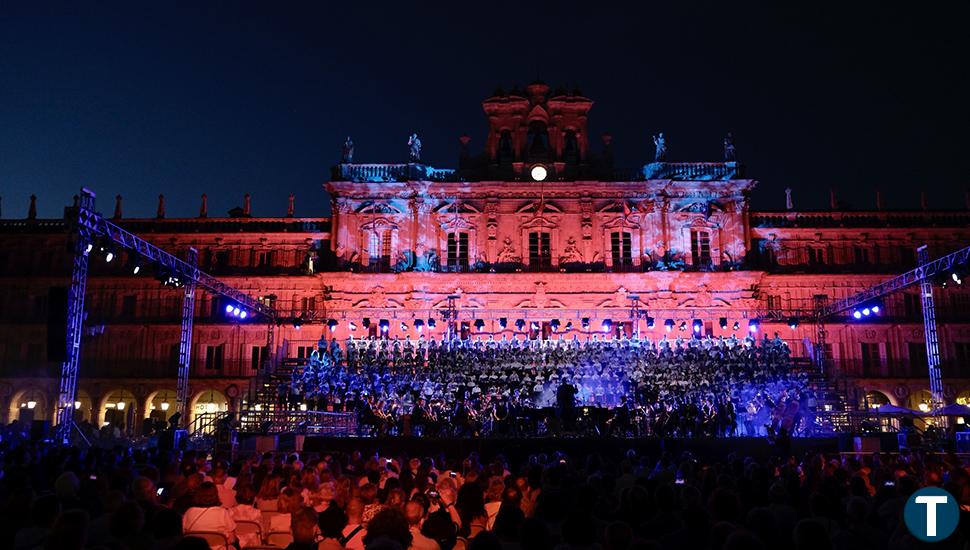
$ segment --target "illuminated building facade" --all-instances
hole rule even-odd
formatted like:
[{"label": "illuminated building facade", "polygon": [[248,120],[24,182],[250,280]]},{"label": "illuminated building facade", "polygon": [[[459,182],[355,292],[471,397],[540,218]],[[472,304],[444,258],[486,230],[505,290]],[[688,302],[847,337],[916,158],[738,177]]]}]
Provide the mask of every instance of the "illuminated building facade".
[{"label": "illuminated building facade", "polygon": [[[337,164],[326,187],[332,206],[330,217],[296,217],[270,218],[254,217],[248,200],[226,218],[209,217],[204,203],[197,218],[167,219],[161,204],[156,218],[124,219],[119,203],[114,216],[117,223],[173,254],[198,249],[201,268],[279,309],[289,320],[278,326],[272,356],[278,360],[307,356],[320,337],[442,338],[448,327],[441,314],[453,307],[462,314],[456,328],[464,338],[689,337],[696,318],[702,335],[743,335],[754,320],[760,335],[779,335],[807,362],[817,340],[816,327],[805,320],[793,328],[788,321],[827,300],[846,296],[915,266],[915,247],[927,243],[932,258],[970,243],[970,210],[847,211],[749,210],[749,198],[758,185],[736,161],[682,163],[656,161],[625,175],[614,168],[609,136],[603,136],[595,154],[586,129],[592,100],[536,82],[521,91],[499,92],[482,102],[490,129],[481,154],[470,153],[470,139],[464,136],[457,169],[440,169],[421,164]],[[164,418],[175,397],[181,293],[158,283],[149,266],[132,275],[135,259],[122,254],[112,262],[92,261],[79,395],[81,416],[100,425],[107,421],[137,432],[146,417]],[[28,217],[0,221],[0,409],[4,418],[53,419],[59,362],[49,360],[47,338],[58,307],[57,289],[66,286],[70,267],[65,223]],[[920,301],[915,289],[885,298],[880,313],[861,320],[837,317],[825,325],[826,374],[832,387],[847,389],[850,406],[863,407],[885,402],[916,408],[929,399]],[[200,292],[197,303],[190,392],[190,414],[243,408],[248,385],[267,355],[265,322],[226,316],[224,301]],[[955,283],[937,293],[940,345],[947,402],[970,399],[970,295]],[[521,331],[514,321],[529,319]]]}]

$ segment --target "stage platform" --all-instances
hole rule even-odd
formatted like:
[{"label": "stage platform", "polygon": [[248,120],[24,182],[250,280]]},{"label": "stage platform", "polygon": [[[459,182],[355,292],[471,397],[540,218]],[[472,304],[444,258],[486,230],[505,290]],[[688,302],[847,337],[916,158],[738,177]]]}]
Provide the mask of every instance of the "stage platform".
[{"label": "stage platform", "polygon": [[[428,456],[443,453],[449,456],[464,456],[474,451],[487,458],[500,453],[511,461],[522,461],[532,454],[561,451],[570,456],[598,452],[612,456],[618,456],[631,449],[642,455],[658,457],[665,451],[677,456],[687,450],[699,457],[726,457],[730,452],[742,456],[769,456],[777,454],[782,450],[775,443],[764,437],[710,438],[640,438],[636,439],[572,437],[503,439],[497,438],[429,438],[405,437],[333,437],[286,434],[275,436],[246,435],[240,434],[238,439],[240,452],[299,451],[309,453],[348,453],[356,450],[368,454],[376,452],[383,455],[402,453],[411,456]],[[790,440],[789,452],[797,456],[812,452],[837,453],[863,450],[854,445],[853,438],[848,436],[796,438]],[[881,444],[881,451],[895,450]]]}]

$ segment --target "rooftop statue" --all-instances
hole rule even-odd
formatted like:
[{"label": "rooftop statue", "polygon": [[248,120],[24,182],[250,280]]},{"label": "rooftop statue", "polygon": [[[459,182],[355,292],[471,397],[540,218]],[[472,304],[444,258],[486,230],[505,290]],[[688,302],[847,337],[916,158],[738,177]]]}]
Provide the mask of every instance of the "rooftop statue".
[{"label": "rooftop statue", "polygon": [[667,149],[663,132],[661,132],[653,136],[653,140],[655,145],[655,162],[664,162],[666,157]]},{"label": "rooftop statue", "polygon": [[734,162],[737,160],[736,155],[736,150],[735,148],[733,135],[730,131],[725,137],[723,141],[723,154],[725,162]]},{"label": "rooftop statue", "polygon": [[420,162],[421,159],[420,156],[422,145],[417,133],[412,133],[408,140],[409,152],[409,162]]},{"label": "rooftop statue", "polygon": [[351,137],[347,136],[341,150],[341,159],[342,163],[350,163],[353,161],[354,149],[354,143]]}]

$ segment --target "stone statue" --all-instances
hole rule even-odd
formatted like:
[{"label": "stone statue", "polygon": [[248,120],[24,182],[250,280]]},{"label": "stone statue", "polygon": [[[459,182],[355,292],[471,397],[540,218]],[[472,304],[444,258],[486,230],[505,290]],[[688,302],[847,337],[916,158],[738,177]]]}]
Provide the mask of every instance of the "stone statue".
[{"label": "stone statue", "polygon": [[421,159],[420,156],[422,145],[417,133],[412,133],[408,140],[409,152],[409,162],[420,162]]},{"label": "stone statue", "polygon": [[351,137],[347,136],[341,150],[341,159],[342,163],[350,163],[353,161],[354,149],[354,143]]},{"label": "stone statue", "polygon": [[520,260],[516,255],[515,249],[512,243],[512,239],[507,236],[504,240],[504,245],[502,250],[497,254],[497,263],[505,263],[516,262]]},{"label": "stone statue", "polygon": [[737,160],[736,155],[736,150],[735,148],[733,135],[730,131],[725,137],[723,141],[723,154],[725,162],[734,162]]},{"label": "stone statue", "polygon": [[583,260],[582,254],[577,245],[575,238],[571,237],[567,240],[567,244],[560,259],[560,263],[575,263],[582,262]]},{"label": "stone statue", "polygon": [[792,191],[789,187],[785,189],[786,205],[786,210],[793,210],[794,206],[793,204]]},{"label": "stone statue", "polygon": [[666,157],[667,149],[663,132],[661,132],[653,136],[653,140],[655,145],[655,162],[664,162]]}]

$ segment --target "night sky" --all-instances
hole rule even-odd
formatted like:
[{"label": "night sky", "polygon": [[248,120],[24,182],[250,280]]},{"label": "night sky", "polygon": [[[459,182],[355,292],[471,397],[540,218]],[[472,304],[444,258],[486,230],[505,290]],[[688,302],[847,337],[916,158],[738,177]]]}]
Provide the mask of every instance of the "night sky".
[{"label": "night sky", "polygon": [[827,208],[830,186],[854,209],[872,208],[875,188],[882,189],[888,206],[918,208],[919,189],[927,189],[932,207],[963,207],[963,192],[970,184],[967,164],[970,91],[967,58],[970,48],[967,2],[814,3],[768,2],[756,7],[733,2],[582,2],[396,3],[332,2],[65,2],[0,1],[0,191],[4,218],[25,216],[29,194],[37,193],[41,217],[57,216],[82,184],[98,192],[100,210],[111,213],[114,194],[124,194],[126,217],[153,216],[158,193],[166,194],[168,217],[197,215],[200,193],[208,192],[210,215],[222,215],[252,192],[254,215],[284,215],[289,192],[296,193],[298,216],[328,215],[328,204],[322,188],[347,133],[354,137],[358,162],[404,162],[409,132],[421,134],[426,162],[439,167],[456,167],[459,135],[469,133],[473,152],[482,148],[487,127],[480,103],[497,87],[525,86],[537,76],[554,86],[576,87],[596,102],[590,115],[590,135],[597,151],[604,131],[612,134],[618,166],[632,168],[652,159],[652,133],[666,133],[671,161],[719,160],[721,136],[731,130],[749,175],[761,181],[752,204],[757,209],[784,209],[784,187],[792,187],[798,209]]}]

